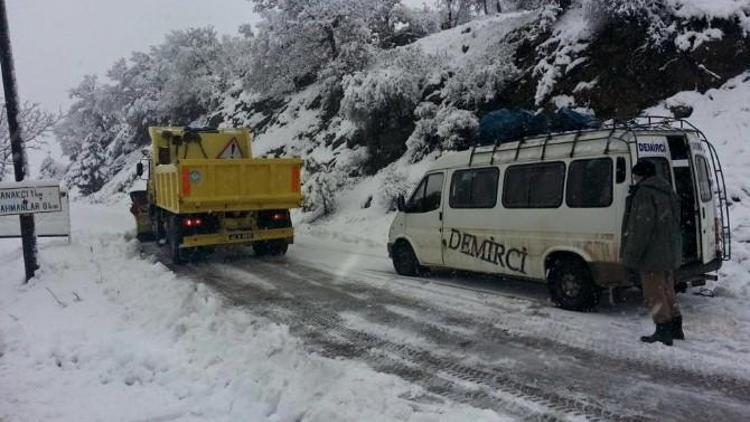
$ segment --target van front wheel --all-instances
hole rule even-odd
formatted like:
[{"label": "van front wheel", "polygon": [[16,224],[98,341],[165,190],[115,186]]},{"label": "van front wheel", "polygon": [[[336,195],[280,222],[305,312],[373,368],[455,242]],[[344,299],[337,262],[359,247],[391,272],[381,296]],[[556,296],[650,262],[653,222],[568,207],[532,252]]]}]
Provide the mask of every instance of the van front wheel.
[{"label": "van front wheel", "polygon": [[417,276],[420,272],[420,265],[413,250],[409,244],[404,242],[400,242],[395,245],[392,254],[392,259],[394,268],[399,275],[410,276]]},{"label": "van front wheel", "polygon": [[586,264],[576,259],[555,258],[549,267],[547,277],[548,286],[552,301],[558,306],[566,310],[583,311],[587,311],[595,308],[599,301],[601,291],[594,283],[589,270]]}]

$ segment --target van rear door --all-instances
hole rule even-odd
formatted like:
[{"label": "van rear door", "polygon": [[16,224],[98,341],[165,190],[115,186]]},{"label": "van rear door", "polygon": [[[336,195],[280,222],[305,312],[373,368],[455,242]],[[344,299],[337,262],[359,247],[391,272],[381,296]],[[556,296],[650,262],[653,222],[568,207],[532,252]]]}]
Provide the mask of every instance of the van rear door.
[{"label": "van rear door", "polygon": [[675,135],[646,135],[638,138],[638,158],[649,161],[655,164],[658,174],[668,180],[674,187],[680,201],[680,221],[683,249],[683,264],[694,264],[700,262],[702,254],[700,239],[701,225],[699,219],[697,193],[692,168],[692,157],[686,136],[682,134]]},{"label": "van rear door", "polygon": [[715,196],[713,190],[715,184],[711,177],[712,171],[709,162],[709,152],[707,146],[697,138],[689,139],[690,150],[693,160],[692,166],[695,183],[697,188],[698,218],[700,225],[699,231],[700,235],[700,245],[702,260],[704,264],[711,262],[717,258],[717,236],[718,224],[716,221],[716,204],[714,200]]}]

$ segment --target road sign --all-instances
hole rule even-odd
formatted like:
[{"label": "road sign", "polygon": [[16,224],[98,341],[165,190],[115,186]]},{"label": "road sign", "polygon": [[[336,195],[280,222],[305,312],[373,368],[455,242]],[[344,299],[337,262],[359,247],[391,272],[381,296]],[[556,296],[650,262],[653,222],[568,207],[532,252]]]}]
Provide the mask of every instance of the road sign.
[{"label": "road sign", "polygon": [[[38,237],[70,237],[71,231],[69,203],[68,193],[61,189],[60,196],[61,208],[59,212],[53,212],[43,213],[36,216],[35,227],[35,232]],[[21,233],[18,218],[14,216],[0,216],[0,239],[15,238],[21,237]]]},{"label": "road sign", "polygon": [[227,144],[222,151],[217,157],[219,159],[239,159],[244,158],[240,147],[239,143],[236,138],[232,138]]},{"label": "road sign", "polygon": [[28,183],[21,182],[19,183],[12,183],[0,184],[0,216],[60,212],[62,208],[61,198],[59,185],[54,184],[34,182]]}]

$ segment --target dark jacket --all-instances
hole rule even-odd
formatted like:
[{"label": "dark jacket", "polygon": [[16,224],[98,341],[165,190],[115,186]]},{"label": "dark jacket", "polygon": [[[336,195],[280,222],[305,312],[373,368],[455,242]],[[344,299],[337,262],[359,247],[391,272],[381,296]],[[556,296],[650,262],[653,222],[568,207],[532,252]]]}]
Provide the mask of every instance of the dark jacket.
[{"label": "dark jacket", "polygon": [[671,271],[680,267],[682,260],[682,240],[680,226],[680,209],[679,200],[668,181],[658,176],[654,176],[643,180],[636,185],[627,200],[622,231],[621,260],[625,267],[642,272]]}]

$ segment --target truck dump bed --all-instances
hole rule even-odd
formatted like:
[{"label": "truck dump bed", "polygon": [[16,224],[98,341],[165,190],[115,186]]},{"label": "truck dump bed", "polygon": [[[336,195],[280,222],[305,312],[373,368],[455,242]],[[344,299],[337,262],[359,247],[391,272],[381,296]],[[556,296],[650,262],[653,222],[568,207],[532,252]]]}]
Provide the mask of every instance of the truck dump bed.
[{"label": "truck dump bed", "polygon": [[152,128],[151,132],[154,148],[154,163],[152,181],[154,188],[156,205],[175,214],[230,211],[248,211],[270,209],[287,209],[301,207],[300,171],[303,160],[295,158],[273,159],[256,159],[251,156],[251,136],[247,130],[236,130],[201,132],[189,132],[173,128]]}]

